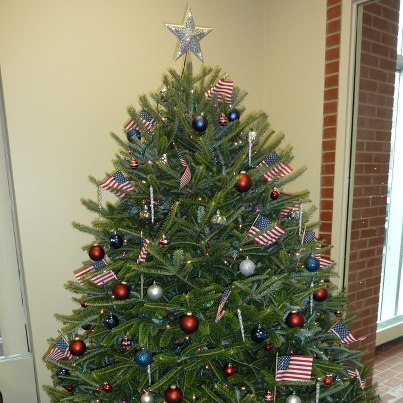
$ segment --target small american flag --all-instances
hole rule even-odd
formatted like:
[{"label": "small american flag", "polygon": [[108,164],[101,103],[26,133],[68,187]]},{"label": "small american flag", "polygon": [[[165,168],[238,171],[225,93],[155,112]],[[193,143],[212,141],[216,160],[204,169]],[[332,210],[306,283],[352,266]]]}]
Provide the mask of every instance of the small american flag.
[{"label": "small american flag", "polygon": [[234,82],[229,80],[219,79],[217,83],[207,91],[205,93],[206,98],[211,99],[212,96],[216,95],[217,97],[217,101],[220,102],[224,97],[224,99],[227,104],[231,104],[232,100],[232,96],[234,84]]},{"label": "small american flag", "polygon": [[116,171],[114,174],[104,180],[99,186],[106,190],[110,190],[114,194],[120,198],[124,198],[127,196],[127,192],[134,192],[135,190],[128,179],[125,177],[121,171]]},{"label": "small american flag", "polygon": [[366,385],[366,381],[361,379],[361,376],[358,369],[357,368],[353,369],[349,368],[348,367],[347,372],[348,377],[355,379],[358,379],[361,389],[364,389]]},{"label": "small american flag", "polygon": [[263,174],[263,178],[268,181],[271,181],[277,177],[281,177],[286,175],[292,172],[294,170],[285,162],[280,162],[280,158],[274,150],[269,156],[259,163],[257,167],[269,167],[274,164],[278,164],[271,168]]},{"label": "small american flag", "polygon": [[55,343],[54,347],[51,348],[48,352],[44,358],[45,361],[51,360],[58,361],[65,358],[69,360],[73,359],[73,355],[70,353],[68,344],[67,343],[64,339],[65,338],[61,337]]},{"label": "small american flag", "polygon": [[223,308],[228,299],[231,292],[229,289],[224,290],[224,291],[219,304],[216,315],[215,322],[218,323],[224,315],[225,314],[225,310]]},{"label": "small american flag", "polygon": [[74,274],[77,280],[80,284],[83,284],[81,278],[87,274],[88,274],[92,272],[97,269],[101,269],[105,267],[107,265],[104,259],[99,261],[94,261],[90,266],[86,266],[78,269],[74,271]]},{"label": "small american flag", "polygon": [[329,330],[330,331],[340,338],[342,344],[349,344],[358,341],[365,339],[363,338],[365,337],[357,339],[355,336],[354,337],[351,331],[343,322],[339,321],[332,326]]},{"label": "small american flag", "polygon": [[187,185],[190,181],[192,177],[190,169],[182,154],[179,152],[177,152],[180,164],[184,167],[184,170],[180,178],[180,189],[181,189]]},{"label": "small american flag", "polygon": [[97,285],[103,285],[108,283],[118,278],[116,277],[115,273],[111,270],[108,270],[106,271],[102,271],[104,272],[95,275],[90,278],[91,281]]},{"label": "small american flag", "polygon": [[[265,229],[272,224],[271,220],[264,216],[259,214],[250,228],[248,233],[253,237],[253,241],[258,244],[264,246],[268,246],[275,242],[279,237],[285,233],[285,229],[283,229],[280,225],[276,224],[270,229],[266,230]],[[265,230],[265,231],[261,233],[262,230]],[[258,234],[258,236],[254,235]]]},{"label": "small american flag", "polygon": [[320,264],[320,268],[322,268],[330,265],[334,263],[331,259],[325,256],[319,255],[315,255],[315,257],[319,260]]},{"label": "small american flag", "polygon": [[275,380],[279,382],[286,381],[310,381],[311,377],[313,358],[312,356],[297,355],[291,354],[293,355],[278,356],[277,361],[277,366]]},{"label": "small american flag", "polygon": [[146,238],[142,237],[141,240],[141,249],[139,255],[137,259],[137,263],[140,263],[145,262],[147,255],[147,245],[149,244],[150,240]]},{"label": "small american flag", "polygon": [[[155,124],[155,120],[152,116],[147,110],[143,109],[139,114],[139,116],[143,124],[149,133],[151,133],[154,129]],[[124,128],[126,132],[132,129],[141,130],[141,129],[132,118],[127,123],[125,123]]]}]

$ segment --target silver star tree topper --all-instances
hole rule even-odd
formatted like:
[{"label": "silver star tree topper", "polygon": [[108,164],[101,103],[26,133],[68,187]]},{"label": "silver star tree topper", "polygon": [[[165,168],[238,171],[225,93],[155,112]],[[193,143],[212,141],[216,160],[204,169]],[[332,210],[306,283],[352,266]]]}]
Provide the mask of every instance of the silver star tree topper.
[{"label": "silver star tree topper", "polygon": [[195,25],[190,7],[188,6],[185,17],[183,25],[165,24],[165,26],[179,39],[178,47],[175,60],[179,58],[184,54],[189,51],[193,53],[203,62],[203,58],[201,49],[200,42],[213,28],[199,27],[195,27]]}]

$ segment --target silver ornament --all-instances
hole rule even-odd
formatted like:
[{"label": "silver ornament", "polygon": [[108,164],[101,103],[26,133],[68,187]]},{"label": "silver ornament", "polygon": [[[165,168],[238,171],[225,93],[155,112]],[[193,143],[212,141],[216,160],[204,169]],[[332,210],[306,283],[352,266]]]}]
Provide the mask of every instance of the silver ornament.
[{"label": "silver ornament", "polygon": [[192,13],[190,7],[188,6],[183,25],[165,24],[166,28],[167,28],[179,39],[178,47],[175,60],[176,60],[184,54],[188,52],[192,52],[203,62],[202,50],[201,52],[200,42],[213,28],[195,27]]},{"label": "silver ornament", "polygon": [[217,211],[213,217],[212,216],[211,223],[217,228],[222,226],[226,224],[226,218],[222,215],[221,214],[219,210],[217,210]]},{"label": "silver ornament", "polygon": [[285,402],[286,403],[301,403],[302,401],[300,397],[294,393],[286,397]]},{"label": "silver ornament", "polygon": [[140,402],[143,403],[153,403],[154,401],[154,399],[153,394],[148,391],[144,391],[144,392],[141,396]]},{"label": "silver ornament", "polygon": [[167,92],[168,92],[167,88],[164,86],[160,91],[159,93],[160,97],[163,102],[167,101],[168,95],[167,97]]},{"label": "silver ornament", "polygon": [[147,220],[150,216],[150,214],[148,210],[148,206],[146,205],[145,205],[143,210],[140,212],[139,216],[141,220]]},{"label": "silver ornament", "polygon": [[254,273],[256,265],[253,261],[251,261],[248,257],[240,263],[239,268],[241,273],[247,277],[252,275]]},{"label": "silver ornament", "polygon": [[155,281],[147,290],[147,295],[151,300],[156,301],[160,299],[163,295],[163,291],[161,286],[157,285]]}]

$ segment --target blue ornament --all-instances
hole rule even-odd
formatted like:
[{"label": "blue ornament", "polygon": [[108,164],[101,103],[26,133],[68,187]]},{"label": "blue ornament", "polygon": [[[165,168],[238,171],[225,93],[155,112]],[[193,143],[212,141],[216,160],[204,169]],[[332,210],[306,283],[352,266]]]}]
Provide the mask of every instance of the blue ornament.
[{"label": "blue ornament", "polygon": [[240,114],[238,110],[237,109],[233,109],[228,112],[228,119],[231,123],[232,122],[236,120],[239,120],[240,116]]},{"label": "blue ornament", "polygon": [[199,132],[203,132],[207,129],[208,123],[208,122],[207,118],[202,115],[198,116],[197,116],[193,119],[192,124],[193,129]]},{"label": "blue ornament", "polygon": [[70,375],[70,371],[68,369],[64,368],[59,368],[56,373],[57,377],[69,376]]},{"label": "blue ornament", "polygon": [[136,138],[140,140],[141,138],[141,134],[137,129],[133,128],[126,132],[128,141],[130,142],[134,142],[133,139]]},{"label": "blue ornament", "polygon": [[259,326],[252,329],[251,333],[251,337],[253,341],[258,342],[262,342],[267,339],[268,335],[266,330],[260,327],[260,324]]},{"label": "blue ornament", "polygon": [[318,271],[320,267],[320,263],[319,259],[315,258],[314,256],[310,256],[305,260],[304,265],[307,271],[308,270],[310,272],[314,272]]},{"label": "blue ornament", "polygon": [[104,326],[108,329],[112,329],[117,326],[119,325],[119,321],[118,317],[112,314],[108,314],[110,315],[105,316],[103,320],[103,322]]},{"label": "blue ornament", "polygon": [[135,361],[139,366],[144,367],[148,366],[148,365],[152,364],[153,360],[152,353],[144,349],[140,349],[135,355]]},{"label": "blue ornament", "polygon": [[110,236],[109,241],[109,245],[111,249],[118,249],[122,247],[124,243],[124,240],[122,236],[118,234],[114,233],[114,234]]}]

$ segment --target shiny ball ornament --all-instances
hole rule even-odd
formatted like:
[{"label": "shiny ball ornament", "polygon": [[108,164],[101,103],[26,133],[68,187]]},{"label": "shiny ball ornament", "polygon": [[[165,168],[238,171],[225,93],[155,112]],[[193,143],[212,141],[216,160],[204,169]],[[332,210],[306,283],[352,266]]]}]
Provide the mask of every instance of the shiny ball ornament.
[{"label": "shiny ball ornament", "polygon": [[148,350],[142,349],[138,351],[137,351],[135,355],[135,361],[139,366],[144,367],[145,367],[152,364],[153,360],[152,354]]},{"label": "shiny ball ornament", "polygon": [[208,123],[208,121],[206,117],[202,115],[198,115],[200,116],[197,116],[193,119],[192,124],[193,129],[198,132],[203,132],[207,129]]},{"label": "shiny ball ornament", "polygon": [[165,390],[164,395],[165,401],[168,403],[180,403],[183,399],[183,393],[176,385],[172,385],[169,389]]},{"label": "shiny ball ornament", "polygon": [[126,135],[129,142],[134,143],[135,141],[135,139],[141,139],[141,132],[134,128],[131,129],[126,132]]},{"label": "shiny ball ornament", "polygon": [[293,328],[297,327],[301,327],[301,329],[304,325],[305,320],[303,314],[299,312],[295,311],[293,311],[289,313],[286,319],[286,323],[289,327]]},{"label": "shiny ball ornament", "polygon": [[298,210],[296,209],[292,209],[288,214],[287,216],[288,220],[293,221],[298,221],[299,219],[299,214],[300,214]]},{"label": "shiny ball ornament", "polygon": [[118,317],[112,314],[107,314],[103,319],[103,323],[106,328],[109,329],[109,330],[114,328],[119,325],[119,321]]},{"label": "shiny ball ornament", "polygon": [[260,343],[267,339],[268,335],[266,330],[259,325],[251,330],[251,336],[252,340],[258,343]]},{"label": "shiny ball ornament", "polygon": [[81,356],[85,353],[86,349],[86,345],[83,341],[78,338],[75,338],[69,345],[69,349],[70,353],[74,356]]},{"label": "shiny ball ornament", "polygon": [[197,331],[199,326],[199,321],[197,317],[191,313],[187,313],[187,314],[181,316],[179,320],[179,324],[182,331],[186,334],[191,334]]},{"label": "shiny ball ornament", "polygon": [[222,114],[219,119],[218,121],[219,125],[224,127],[225,126],[229,123],[228,118],[223,114]]},{"label": "shiny ball ornament", "polygon": [[64,389],[71,393],[72,392],[74,391],[74,387],[71,385],[67,385],[63,387],[65,388]]},{"label": "shiny ball ornament", "polygon": [[239,268],[240,272],[245,276],[248,277],[254,274],[256,266],[254,262],[247,257],[247,258],[240,263]]},{"label": "shiny ball ornament", "polygon": [[145,390],[142,394],[140,398],[140,402],[143,403],[153,403],[154,401],[154,395],[150,392],[147,390]]},{"label": "shiny ball ornament", "polygon": [[229,376],[233,376],[235,373],[236,372],[235,369],[231,363],[228,363],[224,368],[223,370],[225,375],[229,377]]},{"label": "shiny ball ornament", "polygon": [[313,299],[318,302],[322,302],[328,298],[328,291],[326,288],[322,288],[318,290],[313,294]]},{"label": "shiny ball ornament", "polygon": [[126,352],[129,351],[130,347],[132,346],[132,342],[128,337],[124,337],[121,342],[121,345],[122,347]]},{"label": "shiny ball ornament", "polygon": [[144,221],[148,220],[150,216],[150,211],[149,213],[148,207],[149,206],[145,205],[143,210],[139,213],[139,216],[140,220]]},{"label": "shiny ball ornament", "polygon": [[168,98],[168,91],[166,87],[165,86],[160,90],[159,95],[162,102],[166,102]]},{"label": "shiny ball ornament", "polygon": [[122,236],[116,233],[115,233],[109,237],[109,245],[111,249],[118,249],[122,247],[124,243],[124,240]]},{"label": "shiny ball ornament", "polygon": [[147,291],[147,295],[152,301],[156,301],[160,299],[163,295],[163,288],[154,282],[151,286],[148,287]]},{"label": "shiny ball ornament", "polygon": [[162,235],[162,236],[159,241],[159,245],[162,247],[167,247],[169,243],[169,242],[165,235]]},{"label": "shiny ball ornament", "polygon": [[115,300],[124,300],[129,298],[130,296],[131,289],[129,285],[127,283],[123,282],[115,285],[112,290],[112,294]]},{"label": "shiny ball ornament", "polygon": [[276,186],[272,191],[270,195],[270,198],[273,200],[277,200],[279,198],[280,194],[281,193],[277,190]]},{"label": "shiny ball ornament", "polygon": [[335,311],[335,316],[339,318],[342,318],[343,316],[343,312],[339,310]]},{"label": "shiny ball ornament", "polygon": [[302,401],[300,397],[294,393],[286,397],[285,402],[286,403],[302,403]]},{"label": "shiny ball ornament", "polygon": [[305,260],[304,265],[305,269],[309,271],[310,272],[314,272],[318,271],[320,267],[320,263],[319,259],[318,259],[313,256],[310,256]]},{"label": "shiny ball ornament", "polygon": [[263,349],[268,352],[271,352],[273,349],[273,345],[270,343],[266,343],[263,345]]},{"label": "shiny ball ornament", "polygon": [[246,192],[250,190],[252,185],[252,180],[250,176],[244,171],[241,171],[238,177],[238,179],[235,185],[236,190],[241,193]]},{"label": "shiny ball ornament", "polygon": [[88,305],[85,301],[81,301],[80,304],[80,305],[82,308],[86,308]]},{"label": "shiny ball ornament", "polygon": [[237,109],[233,109],[229,111],[227,117],[228,117],[228,121],[231,122],[238,120],[239,120],[240,116],[240,114],[238,110]]},{"label": "shiny ball ornament", "polygon": [[333,379],[332,375],[326,375],[326,376],[322,378],[322,380],[323,384],[327,386],[331,386],[333,383]]},{"label": "shiny ball ornament", "polygon": [[70,375],[70,371],[68,369],[64,368],[59,368],[56,373],[56,374],[58,378],[61,377],[68,376]]},{"label": "shiny ball ornament", "polygon": [[105,252],[101,245],[95,244],[93,245],[92,245],[88,251],[88,254],[92,261],[99,261],[103,259],[105,255]]},{"label": "shiny ball ornament", "polygon": [[130,159],[129,161],[129,165],[131,169],[137,169],[139,166],[139,162],[135,159]]},{"label": "shiny ball ornament", "polygon": [[112,392],[113,388],[112,385],[106,382],[105,382],[102,387],[102,390],[107,393],[108,393]]},{"label": "shiny ball ornament", "polygon": [[272,392],[270,391],[268,391],[264,393],[263,398],[264,401],[274,401],[274,397]]},{"label": "shiny ball ornament", "polygon": [[221,215],[220,211],[218,209],[217,211],[214,215],[211,220],[212,225],[216,228],[219,228],[225,225],[227,220],[226,220],[225,216]]}]

